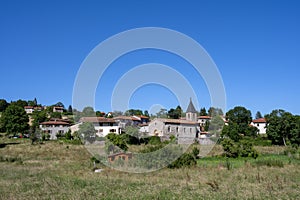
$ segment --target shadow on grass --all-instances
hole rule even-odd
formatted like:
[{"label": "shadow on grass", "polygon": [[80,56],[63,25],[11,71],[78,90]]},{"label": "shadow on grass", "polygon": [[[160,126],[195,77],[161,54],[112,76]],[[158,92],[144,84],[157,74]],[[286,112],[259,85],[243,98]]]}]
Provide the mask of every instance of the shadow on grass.
[{"label": "shadow on grass", "polygon": [[21,143],[16,142],[12,142],[10,143],[0,143],[0,148],[4,148],[9,145],[16,145]]}]

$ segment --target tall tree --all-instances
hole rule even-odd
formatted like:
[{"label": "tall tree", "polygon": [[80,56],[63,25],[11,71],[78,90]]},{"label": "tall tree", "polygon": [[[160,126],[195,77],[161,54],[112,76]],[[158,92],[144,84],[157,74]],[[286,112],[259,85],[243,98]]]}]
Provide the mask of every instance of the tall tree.
[{"label": "tall tree", "polygon": [[70,106],[69,104],[67,112],[68,111],[70,113],[74,112],[73,111],[71,104]]},{"label": "tall tree", "polygon": [[208,114],[205,107],[204,107],[200,109],[200,114],[199,112],[200,116],[207,116]]},{"label": "tall tree", "polygon": [[158,118],[166,118],[167,116],[167,109],[161,108],[159,112],[157,113],[156,114]]},{"label": "tall tree", "polygon": [[0,125],[2,129],[3,129],[9,134],[23,133],[27,131],[28,131],[29,126],[28,123],[29,119],[24,109],[24,108],[21,107],[13,104],[10,104],[2,114],[0,120]]},{"label": "tall tree", "polygon": [[246,109],[245,107],[237,106],[230,110],[226,113],[226,117],[229,122],[228,121],[228,126],[225,126],[222,131],[222,136],[227,136],[232,139],[232,140],[237,141],[243,137],[241,136],[248,136],[255,137],[257,134],[258,129],[255,127],[250,126],[250,122],[252,121],[251,112],[251,111]]},{"label": "tall tree", "polygon": [[260,111],[257,111],[256,116],[255,114],[255,119],[263,118],[263,117]]},{"label": "tall tree", "polygon": [[148,116],[150,116],[148,110],[145,110],[144,112],[144,116],[150,117]]},{"label": "tall tree", "polygon": [[46,110],[41,110],[43,111],[34,111],[31,116],[33,120],[32,123],[31,129],[34,130],[36,130],[39,126],[40,123],[47,121],[47,117],[48,115]]},{"label": "tall tree", "polygon": [[294,143],[299,144],[300,140],[299,118],[298,116],[294,116],[290,113],[280,109],[278,110],[274,110],[269,114],[265,115],[267,122],[267,134],[269,139],[271,140],[273,144],[282,145],[287,145],[287,143]]},{"label": "tall tree", "polygon": [[208,111],[208,115],[212,117],[215,116],[219,115],[223,115],[223,113],[222,109],[213,107],[210,107]]},{"label": "tall tree", "polygon": [[0,99],[0,112],[6,111],[4,110],[8,107],[9,103],[6,103],[8,102],[4,99]]}]

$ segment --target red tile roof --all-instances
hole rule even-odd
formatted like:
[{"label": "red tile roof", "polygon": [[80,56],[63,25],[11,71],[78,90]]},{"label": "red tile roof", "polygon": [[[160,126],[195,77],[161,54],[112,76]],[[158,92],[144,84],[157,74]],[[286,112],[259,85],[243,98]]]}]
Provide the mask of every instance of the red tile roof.
[{"label": "red tile roof", "polygon": [[211,117],[209,116],[199,116],[198,119],[211,119]]},{"label": "red tile roof", "polygon": [[253,123],[266,123],[266,119],[264,118],[260,118],[252,120]]},{"label": "red tile roof", "polygon": [[105,123],[105,122],[109,123],[113,123],[117,122],[112,118],[98,117],[83,117],[78,121],[82,122],[86,122],[97,123]]},{"label": "red tile roof", "polygon": [[40,123],[42,125],[69,125],[69,123],[61,121],[49,121]]}]

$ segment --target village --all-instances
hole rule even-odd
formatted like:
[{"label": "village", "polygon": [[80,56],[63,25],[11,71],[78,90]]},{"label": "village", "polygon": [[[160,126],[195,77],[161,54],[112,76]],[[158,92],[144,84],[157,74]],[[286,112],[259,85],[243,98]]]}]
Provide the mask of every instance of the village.
[{"label": "village", "polygon": [[[214,136],[209,129],[205,130],[205,128],[211,121],[212,117],[218,117],[223,120],[225,126],[229,124],[225,116],[211,116],[207,115],[199,116],[197,111],[194,106],[191,99],[185,113],[186,116],[178,119],[164,118],[156,118],[152,119],[148,116],[140,115],[124,116],[118,116],[110,117],[111,113],[110,113],[105,117],[90,116],[80,117],[78,121],[74,124],[68,117],[56,118],[51,118],[47,121],[39,123],[39,127],[43,133],[48,134],[48,138],[51,140],[56,140],[58,135],[63,135],[71,130],[71,134],[79,130],[80,125],[84,123],[92,123],[96,131],[95,136],[100,137],[104,137],[111,133],[119,134],[124,133],[127,126],[135,126],[144,137],[155,136],[159,136],[162,141],[169,139],[171,135],[175,136],[178,140],[179,143],[191,143],[196,139],[200,142],[204,143],[209,137]],[[252,119],[254,120],[248,125],[257,127],[257,134],[266,134],[266,122],[265,118]],[[33,112],[38,112],[42,110],[42,107],[26,106],[24,108],[29,117],[29,125],[32,125],[32,120],[30,117]],[[59,106],[53,106],[53,113],[64,113],[64,108]],[[221,125],[218,129],[222,129]]]}]

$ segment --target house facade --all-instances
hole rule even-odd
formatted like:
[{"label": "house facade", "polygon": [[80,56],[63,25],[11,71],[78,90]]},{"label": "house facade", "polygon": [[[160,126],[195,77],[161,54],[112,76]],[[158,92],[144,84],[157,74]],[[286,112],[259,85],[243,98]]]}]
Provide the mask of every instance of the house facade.
[{"label": "house facade", "polygon": [[120,134],[121,132],[120,126],[118,124],[113,118],[97,117],[83,117],[79,120],[79,124],[71,128],[71,131],[75,131],[79,129],[79,125],[84,122],[89,122],[93,124],[96,131],[96,135],[100,137],[104,137],[110,133],[113,133]]},{"label": "house facade", "polygon": [[197,112],[191,100],[190,101],[190,102],[186,112],[186,119],[175,119],[161,118],[157,118],[153,120],[149,123],[149,135],[152,136],[158,136],[163,140],[168,140],[172,134],[176,137],[179,144],[192,143],[197,136],[198,138],[199,130],[199,125],[197,121]]},{"label": "house facade", "polygon": [[260,118],[252,120],[251,125],[256,127],[257,129],[258,127],[259,132],[257,133],[262,134],[266,134],[266,129],[267,129],[266,127],[267,123],[265,118]]},{"label": "house facade", "polygon": [[67,132],[69,131],[70,124],[71,123],[66,120],[56,119],[52,119],[49,121],[40,123],[40,129],[45,133],[50,135],[50,140],[54,140],[57,139],[57,135],[59,134],[63,135]]}]

